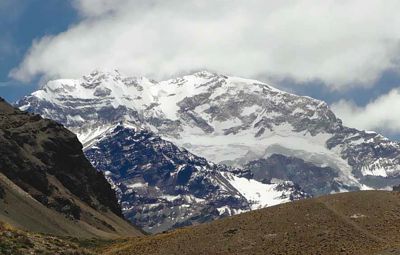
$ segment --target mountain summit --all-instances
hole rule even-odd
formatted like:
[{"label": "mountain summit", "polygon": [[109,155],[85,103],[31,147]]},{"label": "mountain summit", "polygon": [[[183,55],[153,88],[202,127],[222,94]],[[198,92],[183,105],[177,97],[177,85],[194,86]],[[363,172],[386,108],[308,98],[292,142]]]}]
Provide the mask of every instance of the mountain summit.
[{"label": "mountain summit", "polygon": [[[279,183],[289,181],[307,193],[313,195],[364,189],[384,189],[400,181],[400,146],[375,132],[363,131],[344,126],[324,102],[309,97],[299,96],[282,91],[260,81],[227,76],[205,71],[159,82],[144,78],[125,77],[116,72],[94,72],[77,80],[67,79],[51,81],[37,91],[16,103],[22,109],[37,113],[62,123],[78,135],[92,164],[106,172],[135,171],[140,166],[142,170],[145,162],[151,165],[155,163],[148,159],[141,162],[130,162],[126,165],[122,164],[118,170],[109,171],[111,159],[105,156],[113,149],[111,135],[130,142],[117,151],[122,155],[127,155],[127,162],[133,157],[132,151],[151,145],[160,156],[165,155],[160,146],[153,143],[154,139],[184,149],[185,160],[179,163],[171,160],[174,169],[169,174],[176,174],[179,168],[194,156],[205,159],[210,166],[217,164],[225,172],[236,173],[238,177],[264,184]],[[134,179],[121,177],[113,180],[114,184],[128,181],[134,191],[138,191],[138,185]],[[119,124],[135,133],[124,136],[116,129]],[[142,133],[153,137],[146,140],[131,137]],[[140,181],[141,188],[152,186],[152,182]],[[254,193],[263,194],[267,189],[262,187]],[[245,197],[241,186],[234,188]]]}]

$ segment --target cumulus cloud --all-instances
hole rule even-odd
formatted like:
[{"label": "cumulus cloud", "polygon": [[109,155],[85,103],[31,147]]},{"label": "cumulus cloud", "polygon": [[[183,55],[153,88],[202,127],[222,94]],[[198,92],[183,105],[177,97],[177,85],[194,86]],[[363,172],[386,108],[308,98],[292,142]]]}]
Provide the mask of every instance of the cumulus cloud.
[{"label": "cumulus cloud", "polygon": [[147,76],[158,79],[193,70],[204,69],[240,76],[251,77],[263,76],[275,79],[292,79],[300,83],[318,80],[323,82],[332,89],[343,89],[352,86],[370,86],[385,70],[398,67],[395,57],[399,54],[400,24],[400,1],[362,1],[358,0],[348,1],[317,1],[299,0],[295,1],[237,0],[204,0],[200,1],[162,0],[73,0],[74,5],[82,16],[82,20],[62,33],[36,40],[20,65],[9,74],[14,78],[23,81],[28,81],[39,74],[48,77],[76,77],[95,69],[119,69],[126,74]]},{"label": "cumulus cloud", "polygon": [[343,120],[344,124],[348,126],[366,130],[377,130],[394,134],[399,133],[400,127],[400,89],[394,89],[387,94],[382,95],[373,101],[362,107],[357,106],[353,102],[342,100],[330,106],[337,116]]}]

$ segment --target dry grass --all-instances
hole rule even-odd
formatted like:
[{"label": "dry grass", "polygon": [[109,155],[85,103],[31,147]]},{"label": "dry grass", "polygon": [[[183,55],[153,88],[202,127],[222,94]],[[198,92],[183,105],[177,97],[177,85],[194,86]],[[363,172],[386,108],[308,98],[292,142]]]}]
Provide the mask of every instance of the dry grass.
[{"label": "dry grass", "polygon": [[[77,204],[82,210],[80,220],[72,220],[64,215],[44,206],[33,198],[19,187],[13,183],[0,172],[0,184],[4,189],[6,194],[3,199],[0,199],[0,221],[7,222],[18,228],[31,232],[36,232],[45,233],[58,236],[72,236],[80,238],[113,238],[137,235],[142,235],[139,231],[123,219],[108,211],[95,210],[86,204],[80,201],[78,197],[73,197]],[[60,184],[53,182],[61,190]]]},{"label": "dry grass", "polygon": [[400,254],[400,193],[379,191],[363,191],[365,192],[345,193],[304,200],[255,211],[192,227],[188,227],[157,235],[136,237],[116,240],[85,239],[58,237],[29,233],[17,230],[4,224],[0,224],[0,254],[93,254],[116,255],[153,254],[267,254],[308,255],[327,254],[396,255]]},{"label": "dry grass", "polygon": [[4,223],[0,223],[0,254],[5,255],[19,255],[34,254],[53,255],[57,254],[62,255],[91,255],[95,254],[87,249],[79,247],[76,243],[56,237],[52,236],[24,232],[16,229]]},{"label": "dry grass", "polygon": [[141,254],[280,254],[363,254],[400,254],[392,252],[400,251],[395,247],[400,247],[400,193],[379,191],[366,191],[360,192],[337,194],[285,204],[219,220],[211,223],[177,230],[172,232],[153,236],[132,238],[124,242],[113,245],[105,250],[104,254],[110,255]]}]

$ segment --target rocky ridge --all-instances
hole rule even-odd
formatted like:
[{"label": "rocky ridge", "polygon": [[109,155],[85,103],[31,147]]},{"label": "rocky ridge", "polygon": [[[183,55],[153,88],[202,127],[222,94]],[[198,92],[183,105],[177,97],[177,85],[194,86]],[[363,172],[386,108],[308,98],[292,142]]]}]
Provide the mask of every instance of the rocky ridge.
[{"label": "rocky ridge", "polygon": [[4,100],[0,98],[0,186],[2,186],[2,196],[0,200],[0,219],[17,224],[21,227],[30,230],[55,232],[61,235],[74,233],[78,228],[82,235],[91,236],[117,236],[123,233],[128,235],[140,232],[122,219],[122,212],[114,191],[102,173],[94,169],[83,153],[81,144],[75,135],[60,124],[31,113],[23,112],[7,104]]},{"label": "rocky ridge", "polygon": [[272,180],[261,182],[252,179],[252,173],[248,170],[243,170],[212,163],[187,151],[161,138],[150,131],[136,127],[120,124],[109,131],[85,151],[87,157],[97,169],[103,171],[110,182],[116,190],[125,216],[136,225],[151,233],[159,232],[178,227],[201,223],[242,212],[304,198],[309,196],[297,186],[289,181]]},{"label": "rocky ridge", "polygon": [[[209,165],[219,164],[221,171],[231,173],[232,168],[247,173],[246,180],[268,185],[273,182],[291,181],[293,185],[311,195],[318,195],[336,192],[366,189],[386,189],[400,182],[400,148],[398,144],[374,132],[359,130],[344,126],[324,102],[308,97],[294,95],[274,88],[260,81],[227,76],[204,71],[164,81],[158,82],[143,77],[137,78],[125,77],[118,72],[100,72],[96,71],[77,80],[67,79],[50,81],[39,90],[17,102],[18,107],[58,121],[77,134],[91,163],[105,172],[112,167],[114,174],[125,171],[124,166],[116,167],[109,163],[112,159],[104,160],[100,158],[109,152],[110,147],[105,145],[105,141],[112,144],[113,131],[121,122],[126,128],[135,127],[133,137],[139,129],[151,132],[165,142],[170,142],[189,153],[207,161]],[[125,155],[134,155],[135,151],[130,145],[118,150],[118,157]],[[138,162],[131,160],[130,167],[135,168]],[[153,143],[149,140],[143,141],[148,147]],[[267,189],[261,188],[261,194],[268,194]],[[117,183],[127,182],[123,176],[121,181],[114,179]],[[126,138],[119,138],[122,144],[126,142]],[[174,162],[176,168],[184,164]],[[156,178],[157,172],[148,171]],[[103,146],[99,148],[98,144],[101,139]],[[244,191],[236,188],[243,196]],[[143,184],[148,186],[148,182],[138,182]],[[237,209],[236,205],[231,205],[233,209]],[[142,170],[141,175],[148,174]],[[308,178],[313,182],[305,182]]]}]

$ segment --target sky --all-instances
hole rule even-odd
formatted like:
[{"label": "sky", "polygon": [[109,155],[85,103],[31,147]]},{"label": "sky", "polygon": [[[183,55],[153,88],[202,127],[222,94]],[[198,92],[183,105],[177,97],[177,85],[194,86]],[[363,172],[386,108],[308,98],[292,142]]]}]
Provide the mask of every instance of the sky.
[{"label": "sky", "polygon": [[65,30],[70,26],[79,21],[79,15],[68,0],[53,0],[49,1],[43,0],[0,0],[0,95],[9,101],[12,102],[37,89],[40,77],[36,77],[28,81],[24,82],[9,77],[10,71],[17,66],[24,58],[34,41],[48,35],[57,34]]},{"label": "sky", "polygon": [[96,69],[118,69],[130,76],[144,76],[160,80],[203,69],[225,74],[258,79],[282,89],[302,95],[306,95],[326,101],[346,125],[361,129],[376,130],[393,139],[400,140],[400,28],[399,1],[328,0],[324,1],[296,0],[283,1],[261,0],[204,0],[200,1],[184,0],[0,0],[0,95],[10,101],[14,101],[31,92],[47,80],[59,78],[77,78]]}]

